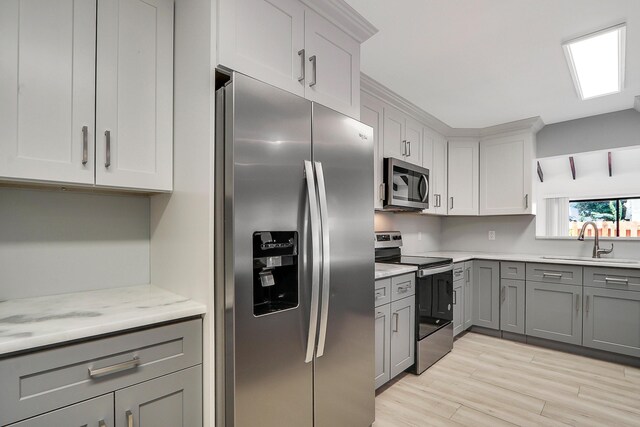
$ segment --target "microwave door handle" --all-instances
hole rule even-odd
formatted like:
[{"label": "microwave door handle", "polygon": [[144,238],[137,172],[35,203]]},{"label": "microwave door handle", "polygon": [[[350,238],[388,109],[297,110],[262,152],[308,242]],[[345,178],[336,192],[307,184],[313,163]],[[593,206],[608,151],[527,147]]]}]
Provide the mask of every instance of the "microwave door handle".
[{"label": "microwave door handle", "polygon": [[311,302],[307,345],[305,363],[309,363],[313,361],[317,329],[320,277],[320,262],[321,258],[319,237],[320,233],[320,228],[319,209],[316,191],[315,175],[311,161],[304,161],[307,190],[309,202],[309,208],[311,229],[312,257]]},{"label": "microwave door handle", "polygon": [[[428,195],[428,182],[427,178],[425,174],[422,174],[420,178],[420,183],[424,183],[424,192],[422,196],[421,197],[421,202],[426,202]],[[419,193],[420,191],[420,184],[419,185]]]},{"label": "microwave door handle", "polygon": [[330,293],[330,243],[329,234],[327,196],[322,163],[314,161],[315,165],[319,198],[321,228],[322,234],[322,294],[318,345],[316,357],[323,357],[327,331],[328,316]]}]

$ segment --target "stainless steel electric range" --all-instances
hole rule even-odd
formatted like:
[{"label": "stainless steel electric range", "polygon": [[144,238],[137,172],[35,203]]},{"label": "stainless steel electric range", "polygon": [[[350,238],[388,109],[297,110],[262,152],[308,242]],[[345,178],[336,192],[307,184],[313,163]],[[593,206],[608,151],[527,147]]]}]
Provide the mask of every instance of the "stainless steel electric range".
[{"label": "stainless steel electric range", "polygon": [[416,273],[416,351],[415,362],[411,372],[420,374],[449,352],[453,346],[453,260],[449,258],[405,256],[401,253],[402,237],[400,232],[375,232],[375,262],[416,266],[418,269]]}]

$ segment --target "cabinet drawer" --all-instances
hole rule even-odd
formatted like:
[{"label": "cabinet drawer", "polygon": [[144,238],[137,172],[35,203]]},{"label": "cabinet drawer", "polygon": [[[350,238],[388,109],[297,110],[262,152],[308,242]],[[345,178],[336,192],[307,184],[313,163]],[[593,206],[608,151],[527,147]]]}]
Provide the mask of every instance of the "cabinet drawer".
[{"label": "cabinet drawer", "polygon": [[502,279],[519,280],[525,280],[525,262],[501,262],[500,265],[501,271],[500,276]]},{"label": "cabinet drawer", "polygon": [[397,276],[391,278],[391,283],[392,289],[391,293],[392,301],[396,301],[398,300],[415,294],[415,274],[406,274],[408,275]]},{"label": "cabinet drawer", "polygon": [[584,270],[584,285],[586,286],[607,288],[611,289],[628,290],[640,291],[640,270],[634,269],[613,268],[585,267]]},{"label": "cabinet drawer", "polygon": [[382,305],[387,304],[391,302],[391,278],[385,278],[387,279],[375,280],[375,307]]},{"label": "cabinet drawer", "polygon": [[553,264],[546,264],[528,263],[526,266],[526,280],[547,283],[559,283],[571,285],[582,285],[582,267],[580,266]]},{"label": "cabinet drawer", "polygon": [[202,345],[202,325],[199,319],[174,324],[32,353],[0,360],[0,411],[3,423],[10,423],[47,412],[68,405],[201,363]]},{"label": "cabinet drawer", "polygon": [[464,263],[455,263],[453,269],[453,280],[456,281],[464,279],[465,275],[465,267]]}]

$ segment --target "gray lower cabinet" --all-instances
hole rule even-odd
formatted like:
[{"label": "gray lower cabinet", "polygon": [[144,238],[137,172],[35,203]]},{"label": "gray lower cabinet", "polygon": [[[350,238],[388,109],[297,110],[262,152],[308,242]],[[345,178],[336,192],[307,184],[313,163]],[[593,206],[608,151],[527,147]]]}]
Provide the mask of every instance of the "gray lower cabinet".
[{"label": "gray lower cabinet", "polygon": [[115,408],[116,420],[115,427],[126,427],[130,426],[143,427],[191,427],[202,426],[202,373],[201,364],[190,368],[129,387],[115,392]]},{"label": "gray lower cabinet", "polygon": [[526,281],[526,314],[525,327],[527,335],[578,345],[582,344],[582,285],[569,285],[557,283],[543,283]]},{"label": "gray lower cabinet", "polygon": [[[113,427],[114,401],[115,396],[115,425],[128,426],[125,413],[130,410],[138,427],[147,419],[150,426],[201,426],[202,389],[201,384],[202,340],[202,322],[200,318],[42,350],[6,358],[0,360],[0,426],[20,422],[19,426],[91,426],[102,427],[100,421],[104,419],[106,427]],[[183,406],[180,412],[182,421],[178,422],[167,413],[167,408],[174,408],[178,399]]]},{"label": "gray lower cabinet", "polygon": [[503,278],[501,281],[500,316],[500,330],[520,334],[525,334],[525,281],[508,279]]},{"label": "gray lower cabinet", "polygon": [[391,346],[390,337],[391,332],[390,321],[390,303],[376,309],[375,320],[375,387],[377,388],[384,384],[390,380],[390,344]]},{"label": "gray lower cabinet", "polygon": [[10,427],[110,427],[114,426],[113,414],[114,408],[113,394],[108,394],[73,405],[22,421],[11,425]]},{"label": "gray lower cabinet", "polygon": [[391,320],[390,353],[390,373],[391,379],[413,365],[415,357],[415,297],[408,297],[392,302],[390,306]]},{"label": "gray lower cabinet", "polygon": [[472,326],[473,322],[473,261],[468,261],[464,263],[465,272],[464,277],[465,282],[464,297],[464,323],[463,330],[467,330]]},{"label": "gray lower cabinet", "polygon": [[584,306],[583,325],[584,329],[583,340],[583,346],[634,356],[640,357],[640,292],[588,287],[584,287]]},{"label": "gray lower cabinet", "polygon": [[499,298],[500,288],[500,263],[496,261],[476,260],[474,264],[473,303],[473,325],[498,330],[500,329],[500,322],[499,318],[500,312],[500,302]]},{"label": "gray lower cabinet", "polygon": [[464,330],[464,302],[465,282],[463,277],[459,280],[455,280],[453,283],[453,335],[455,336]]}]

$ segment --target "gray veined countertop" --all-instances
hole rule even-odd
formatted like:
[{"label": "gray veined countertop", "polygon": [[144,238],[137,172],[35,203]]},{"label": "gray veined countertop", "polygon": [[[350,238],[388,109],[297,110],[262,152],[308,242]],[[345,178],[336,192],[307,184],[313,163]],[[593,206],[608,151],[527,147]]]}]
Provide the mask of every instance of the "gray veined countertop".
[{"label": "gray veined countertop", "polygon": [[376,280],[394,276],[413,272],[417,271],[417,267],[415,266],[402,265],[382,263],[375,263],[375,278]]},{"label": "gray veined countertop", "polygon": [[0,301],[0,356],[12,353],[36,348],[150,325],[204,314],[207,310],[205,305],[151,285],[134,286],[20,299]]}]

